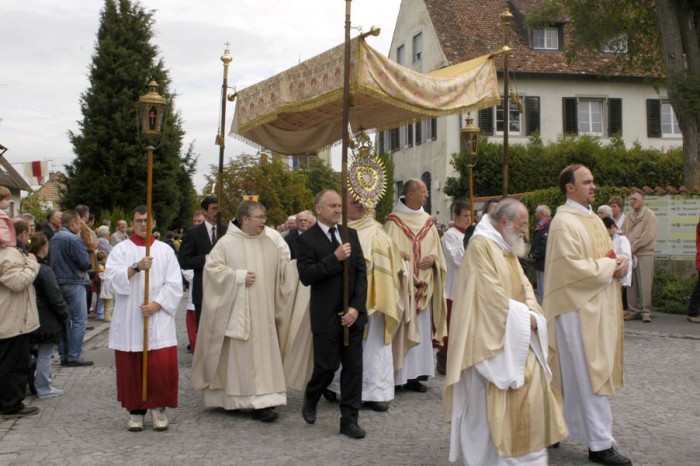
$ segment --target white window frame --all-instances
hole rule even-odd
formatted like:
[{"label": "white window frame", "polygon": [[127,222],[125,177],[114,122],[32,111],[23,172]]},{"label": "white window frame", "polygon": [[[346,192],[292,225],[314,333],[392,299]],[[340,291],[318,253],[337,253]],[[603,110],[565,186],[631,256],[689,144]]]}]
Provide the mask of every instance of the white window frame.
[{"label": "white window frame", "polygon": [[[603,137],[605,136],[606,124],[605,106],[606,98],[579,98],[577,102],[577,110],[578,134],[582,135],[584,134]],[[599,125],[599,130],[600,131],[594,126]]]},{"label": "white window frame", "polygon": [[406,48],[404,44],[402,44],[396,48],[396,62],[400,65],[406,66],[405,65],[405,56]]},{"label": "white window frame", "polygon": [[555,27],[543,27],[533,29],[532,36],[532,48],[536,50],[559,50],[559,28]]},{"label": "white window frame", "polygon": [[[509,108],[510,108],[509,119],[509,135],[515,135],[513,136],[521,135],[523,131],[523,115],[516,102],[509,98],[510,103]],[[503,98],[501,98],[501,103],[494,107],[494,134],[499,135],[503,135]],[[524,99],[524,96],[518,95],[519,99]],[[513,128],[517,121],[517,129]],[[499,124],[500,122],[501,129],[499,129]],[[499,117],[499,112],[500,114],[500,120]]]},{"label": "white window frame", "polygon": [[601,45],[601,52],[607,53],[626,54],[628,50],[627,41],[627,35],[623,33],[616,36],[612,38],[605,44]]},{"label": "white window frame", "polygon": [[660,116],[662,137],[681,137],[682,135],[674,110],[669,101],[665,100],[661,100]]},{"label": "white window frame", "polygon": [[422,31],[413,36],[412,41],[413,50],[412,51],[412,63],[415,64],[421,63],[423,56],[423,42]]}]

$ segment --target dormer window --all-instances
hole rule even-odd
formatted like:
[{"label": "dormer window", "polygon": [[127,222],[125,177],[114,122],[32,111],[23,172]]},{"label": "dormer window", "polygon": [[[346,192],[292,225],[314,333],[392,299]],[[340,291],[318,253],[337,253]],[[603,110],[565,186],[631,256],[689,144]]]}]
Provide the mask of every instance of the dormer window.
[{"label": "dormer window", "polygon": [[559,41],[560,32],[558,27],[542,27],[540,28],[536,28],[532,30],[532,48],[536,50],[559,50],[560,46]]}]

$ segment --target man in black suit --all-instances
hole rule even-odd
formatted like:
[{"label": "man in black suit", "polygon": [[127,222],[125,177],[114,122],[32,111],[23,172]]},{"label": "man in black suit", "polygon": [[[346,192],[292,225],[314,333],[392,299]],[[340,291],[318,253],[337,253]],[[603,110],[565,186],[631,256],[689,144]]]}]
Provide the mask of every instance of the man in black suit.
[{"label": "man in black suit", "polygon": [[194,275],[192,285],[192,301],[195,307],[196,321],[198,328],[202,306],[202,284],[203,270],[207,256],[218,239],[226,233],[227,225],[223,224],[220,232],[216,231],[216,221],[218,206],[216,196],[211,195],[204,198],[201,203],[202,213],[205,220],[200,224],[189,228],[183,236],[179,253],[179,262],[182,270],[194,270]]},{"label": "man in black suit", "polygon": [[296,228],[292,229],[284,238],[289,247],[291,255],[291,259],[297,259],[297,244],[299,236],[309,229],[313,223],[313,216],[311,212],[306,210],[296,214]]},{"label": "man in black suit", "polygon": [[[297,263],[300,280],[305,285],[311,287],[310,314],[314,353],[314,370],[305,390],[302,414],[306,423],[313,424],[316,418],[316,407],[322,393],[331,382],[341,362],[341,409],[340,433],[353,438],[364,438],[365,432],[358,424],[358,411],[361,404],[362,378],[362,348],[363,328],[367,321],[366,303],[367,285],[365,260],[356,231],[348,228],[348,243],[341,244],[342,228],[337,225],[341,217],[341,200],[337,192],[325,189],[316,196],[315,207],[319,222],[299,237]],[[349,261],[349,307],[347,313],[343,315],[343,261]],[[343,345],[343,327],[349,328],[349,346]]]}]

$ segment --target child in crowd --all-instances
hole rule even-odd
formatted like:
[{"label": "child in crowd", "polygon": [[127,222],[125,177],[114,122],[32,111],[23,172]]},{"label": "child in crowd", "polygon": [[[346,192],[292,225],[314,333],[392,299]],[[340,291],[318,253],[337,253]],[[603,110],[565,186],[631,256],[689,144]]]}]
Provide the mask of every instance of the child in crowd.
[{"label": "child in crowd", "polygon": [[8,188],[0,185],[0,247],[16,247],[16,234],[13,223],[5,211],[9,207],[11,194]]}]

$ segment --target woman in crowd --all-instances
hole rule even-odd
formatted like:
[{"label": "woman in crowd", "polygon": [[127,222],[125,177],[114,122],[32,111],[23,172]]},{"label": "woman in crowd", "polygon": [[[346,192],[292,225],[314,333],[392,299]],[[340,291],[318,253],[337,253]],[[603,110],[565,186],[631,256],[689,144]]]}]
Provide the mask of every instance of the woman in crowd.
[{"label": "woman in crowd", "polygon": [[44,233],[36,233],[30,236],[29,251],[35,255],[40,264],[40,269],[34,281],[36,296],[36,302],[39,316],[40,328],[30,335],[30,344],[38,344],[38,352],[36,368],[35,385],[38,398],[60,396],[64,391],[52,386],[51,365],[51,359],[56,345],[63,334],[63,326],[69,316],[69,310],[63,298],[53,270],[49,267],[46,259],[49,249],[49,243]]}]

